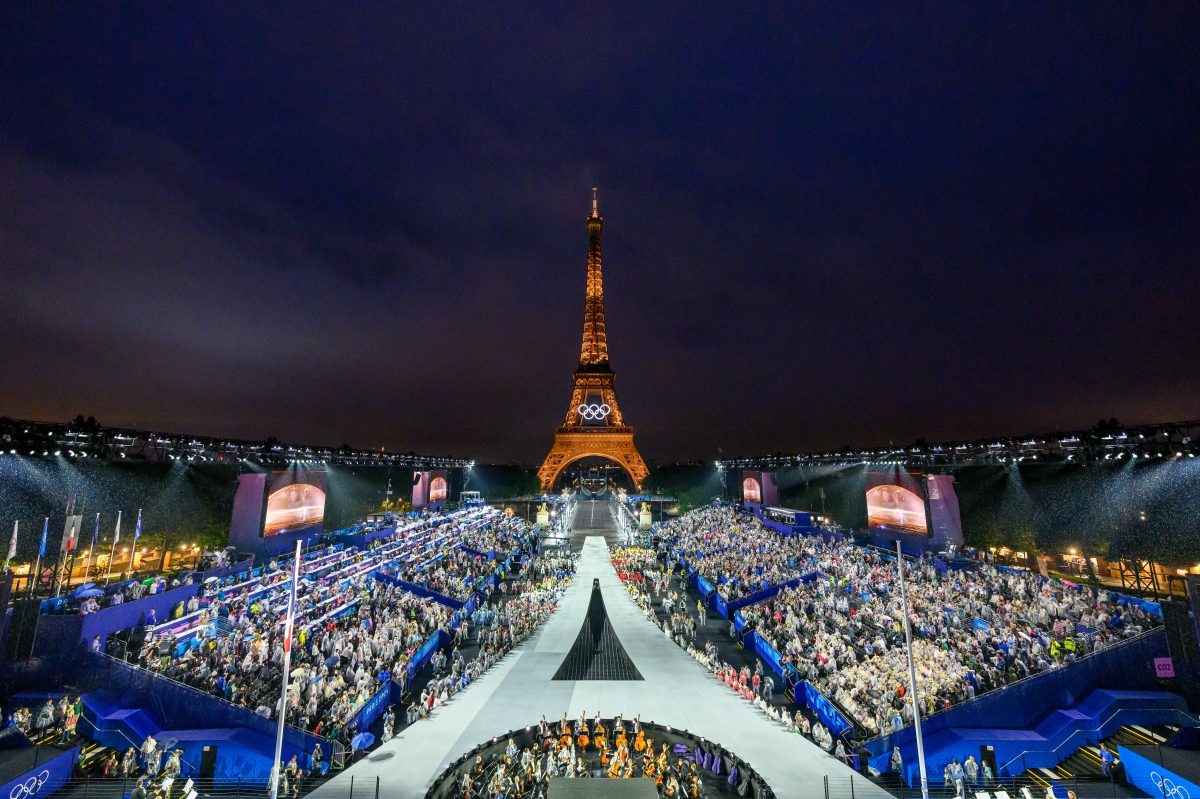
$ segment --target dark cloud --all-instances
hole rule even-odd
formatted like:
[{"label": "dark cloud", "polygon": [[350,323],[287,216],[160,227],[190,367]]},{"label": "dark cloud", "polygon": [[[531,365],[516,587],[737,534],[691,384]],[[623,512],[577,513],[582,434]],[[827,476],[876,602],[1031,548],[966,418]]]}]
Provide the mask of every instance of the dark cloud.
[{"label": "dark cloud", "polygon": [[0,11],[0,413],[40,419],[92,414],[109,423],[472,455],[480,459],[539,459],[564,412],[580,336],[589,187],[601,186],[610,343],[623,407],[647,456],[660,459],[910,440],[1083,426],[1104,415],[1139,422],[1195,416],[1200,406],[1197,213],[1200,170],[1200,12],[1191,4],[1138,7],[839,6],[826,12],[685,7],[597,8],[443,4],[415,15],[385,4],[198,7],[12,6]]}]

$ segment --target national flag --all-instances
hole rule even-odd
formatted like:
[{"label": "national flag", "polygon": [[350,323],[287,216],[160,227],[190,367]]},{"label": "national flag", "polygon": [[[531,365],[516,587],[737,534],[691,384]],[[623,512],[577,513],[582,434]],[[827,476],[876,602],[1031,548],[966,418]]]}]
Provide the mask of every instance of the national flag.
[{"label": "national flag", "polygon": [[121,511],[118,511],[118,516],[115,527],[113,543],[113,548],[117,544],[119,540],[121,520]]},{"label": "national flag", "polygon": [[48,516],[44,523],[44,527],[39,549],[39,557],[44,557],[45,555],[48,530]]},{"label": "national flag", "polygon": [[135,536],[133,540],[132,549],[136,550],[137,542],[141,534],[142,522],[142,510],[139,508],[135,532]]},{"label": "national flag", "polygon": [[98,545],[100,530],[100,514],[97,512],[95,523],[93,538],[91,542],[90,548],[94,551]]},{"label": "national flag", "polygon": [[69,515],[66,520],[62,544],[62,553],[67,554],[73,552],[76,544],[76,539],[82,517],[78,516]]},{"label": "national flag", "polygon": [[14,521],[14,527],[7,554],[7,560],[11,561],[15,559],[17,545],[18,535],[19,521]]}]

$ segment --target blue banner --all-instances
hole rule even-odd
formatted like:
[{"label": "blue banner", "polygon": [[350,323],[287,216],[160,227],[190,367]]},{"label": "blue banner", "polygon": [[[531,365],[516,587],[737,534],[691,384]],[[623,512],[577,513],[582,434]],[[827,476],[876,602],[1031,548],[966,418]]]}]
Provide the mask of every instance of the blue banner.
[{"label": "blue banner", "polygon": [[807,681],[803,680],[796,684],[797,702],[803,697],[803,700],[835,738],[839,737],[853,730],[853,726],[832,703]]},{"label": "blue banner", "polygon": [[1126,780],[1151,796],[1169,799],[1188,799],[1188,797],[1200,797],[1200,785],[1157,763],[1142,756],[1122,745],[1118,745],[1117,749],[1120,760],[1125,770]]},{"label": "blue banner", "polygon": [[465,602],[437,593],[419,585],[409,582],[378,571],[373,577],[384,582],[393,584],[417,596],[427,598],[443,605],[457,610],[464,607]]},{"label": "blue banner", "polygon": [[[752,633],[753,648],[781,678],[784,674],[784,666],[780,654],[757,632]],[[739,616],[735,612],[735,619]]]},{"label": "blue banner", "polygon": [[[71,777],[74,765],[78,761],[80,747],[77,745],[39,764],[17,777],[0,786],[0,797],[19,799],[31,799],[44,797],[64,786]],[[33,763],[34,748],[26,748],[31,756],[28,762]],[[38,751],[39,755],[46,756],[43,751]]]},{"label": "blue banner", "polygon": [[359,732],[365,732],[386,709],[391,695],[390,679],[367,703],[351,720],[351,726]]}]

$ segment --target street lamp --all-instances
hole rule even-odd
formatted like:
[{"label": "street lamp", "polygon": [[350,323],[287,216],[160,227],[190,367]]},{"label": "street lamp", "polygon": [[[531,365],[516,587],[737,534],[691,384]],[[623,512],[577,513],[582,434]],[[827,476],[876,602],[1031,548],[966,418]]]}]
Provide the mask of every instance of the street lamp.
[{"label": "street lamp", "polygon": [[911,629],[909,617],[904,577],[903,553],[901,547],[901,542],[897,539],[896,546],[898,574],[902,605],[909,671],[910,695],[912,704],[922,795],[922,799],[929,799],[928,785],[924,753],[920,713],[920,704],[918,698]]}]

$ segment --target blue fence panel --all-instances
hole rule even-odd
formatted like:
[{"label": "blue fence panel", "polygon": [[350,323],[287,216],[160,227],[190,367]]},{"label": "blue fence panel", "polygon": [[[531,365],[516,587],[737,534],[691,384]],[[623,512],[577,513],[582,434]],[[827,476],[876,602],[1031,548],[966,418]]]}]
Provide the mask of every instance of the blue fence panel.
[{"label": "blue fence panel", "polygon": [[717,593],[713,593],[710,602],[710,606],[715,607],[724,618],[729,619],[731,613],[742,608],[762,602],[773,597],[785,589],[795,588],[802,583],[808,583],[818,578],[821,574],[815,570],[795,579],[766,588],[731,602],[726,600]]},{"label": "blue fence panel", "polygon": [[169,620],[171,612],[181,602],[185,603],[198,592],[199,585],[191,585],[176,588],[157,594],[121,604],[104,608],[97,612],[82,617],[83,621],[79,641],[88,643],[98,634],[103,644],[108,635],[146,622],[151,610],[155,613],[156,622],[160,623]]},{"label": "blue fence panel", "polygon": [[440,604],[457,610],[463,608],[466,603],[461,601],[430,590],[422,586],[379,572],[373,576],[377,579],[395,585],[417,596],[430,599]]},{"label": "blue fence panel", "polygon": [[[1172,799],[1185,799],[1185,797],[1200,797],[1200,785],[1171,770],[1163,764],[1157,763],[1133,751],[1122,745],[1118,745],[1119,758],[1124,767],[1127,781],[1131,783],[1151,796],[1163,796]],[[1168,749],[1160,749],[1161,752],[1175,754]]]},{"label": "blue fence panel", "polygon": [[[753,632],[752,637],[753,647],[756,653],[765,660],[772,670],[782,677],[784,676],[784,665],[780,655],[758,632]],[[735,618],[739,615],[735,613]]]},{"label": "blue fence panel", "polygon": [[365,732],[377,718],[383,714],[390,702],[391,694],[390,679],[380,691],[376,693],[360,711],[352,718],[351,723],[352,728],[360,732]]},{"label": "blue fence panel", "polygon": [[[21,751],[23,757],[27,753],[31,769],[0,786],[0,797],[19,799],[42,799],[65,785],[72,775],[74,766],[78,760],[80,747],[77,745],[68,750],[51,757],[47,756],[44,747],[27,747]],[[19,767],[20,758],[13,758],[18,762],[8,763],[9,767]],[[38,762],[34,765],[35,759],[40,756],[48,758],[43,762]]]},{"label": "blue fence panel", "polygon": [[853,731],[853,725],[818,689],[806,680],[800,680],[795,683],[794,692],[795,701],[804,703],[836,739]]}]

